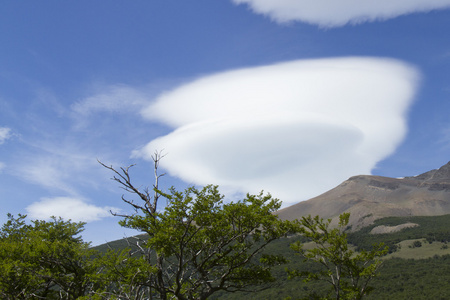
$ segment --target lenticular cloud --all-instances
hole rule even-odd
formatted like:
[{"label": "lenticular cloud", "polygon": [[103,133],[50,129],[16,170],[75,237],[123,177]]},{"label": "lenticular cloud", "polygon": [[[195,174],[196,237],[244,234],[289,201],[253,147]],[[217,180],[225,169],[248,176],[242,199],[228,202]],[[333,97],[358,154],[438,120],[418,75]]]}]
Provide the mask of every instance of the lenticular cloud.
[{"label": "lenticular cloud", "polygon": [[266,15],[278,22],[299,21],[319,25],[323,27],[333,27],[342,26],[348,23],[359,23],[378,20],[384,20],[407,14],[418,12],[425,12],[437,9],[442,9],[450,7],[450,0],[343,0],[243,0],[231,0],[237,4],[247,4],[254,12]]},{"label": "lenticular cloud", "polygon": [[161,164],[169,173],[186,181],[201,184],[215,183],[237,191],[256,193],[263,189],[286,203],[304,200],[324,192],[352,175],[369,173],[376,163],[392,153],[402,140],[406,132],[406,113],[412,101],[418,81],[418,73],[413,67],[396,60],[351,57],[345,58],[294,61],[267,66],[229,71],[204,77],[160,95],[153,103],[142,112],[146,118],[166,124],[174,129],[170,134],[155,139],[141,149],[135,151],[135,155],[148,158],[158,149],[164,149],[167,155]]}]

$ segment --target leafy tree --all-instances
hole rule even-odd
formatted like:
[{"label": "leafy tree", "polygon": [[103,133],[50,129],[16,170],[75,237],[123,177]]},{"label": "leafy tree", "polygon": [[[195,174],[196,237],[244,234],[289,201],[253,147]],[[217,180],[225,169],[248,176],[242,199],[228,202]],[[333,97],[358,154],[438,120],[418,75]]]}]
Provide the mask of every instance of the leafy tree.
[{"label": "leafy tree", "polygon": [[93,273],[89,276],[89,280],[93,282],[93,287],[86,296],[78,298],[78,300],[123,299],[137,300],[144,299],[153,299],[152,290],[148,284],[154,272],[154,268],[149,264],[145,255],[139,251],[134,251],[130,247],[117,249],[109,249],[104,253],[97,255],[94,261],[98,267],[99,272]]},{"label": "leafy tree", "polygon": [[0,230],[0,297],[4,299],[74,299],[87,293],[92,286],[87,279],[89,274],[95,273],[96,269],[91,258],[95,251],[88,249],[89,244],[82,241],[80,234],[83,229],[84,223],[75,223],[54,218],[50,222],[37,220],[31,221],[31,224],[26,224],[26,215],[20,215],[16,218],[8,213],[8,220]]},{"label": "leafy tree", "polygon": [[[101,164],[115,173],[114,179],[127,191],[139,196],[139,203],[122,197],[123,201],[131,205],[137,212],[132,215],[121,215],[120,225],[147,233],[149,239],[140,241],[136,245],[138,252],[123,260],[121,264],[114,266],[113,276],[115,276],[117,292],[125,297],[125,291],[140,291],[139,295],[135,293],[135,297],[145,297],[159,299],[205,299],[217,291],[251,291],[260,288],[255,285],[273,281],[271,266],[285,261],[283,257],[274,255],[264,255],[263,250],[271,242],[287,234],[293,228],[291,222],[279,220],[273,213],[280,207],[280,202],[269,195],[248,195],[241,201],[226,204],[216,186],[209,185],[201,189],[191,187],[182,192],[171,188],[169,193],[164,193],[157,189],[160,176],[157,171],[161,156],[156,152],[154,158],[155,168],[154,194],[152,196],[148,189],[141,191],[133,185],[129,172],[130,167],[118,169]],[[157,207],[159,198],[165,198],[167,205],[160,212]]]},{"label": "leafy tree", "polygon": [[417,248],[422,246],[422,242],[420,241],[414,241],[412,245],[412,248]]},{"label": "leafy tree", "polygon": [[388,250],[382,243],[373,246],[371,251],[363,250],[359,252],[355,252],[348,246],[347,235],[344,231],[347,226],[350,214],[345,213],[339,216],[339,223],[337,228],[330,228],[331,219],[325,221],[318,216],[314,217],[303,217],[299,222],[300,230],[301,234],[310,239],[315,245],[310,249],[305,249],[303,243],[297,242],[290,246],[294,250],[307,261],[311,261],[319,263],[322,267],[321,271],[317,272],[293,270],[288,270],[289,278],[300,277],[306,282],[314,280],[323,280],[329,283],[331,287],[327,295],[323,296],[315,294],[310,296],[319,299],[360,299],[371,292],[372,288],[368,284],[376,275],[381,265],[380,257],[386,254]]}]

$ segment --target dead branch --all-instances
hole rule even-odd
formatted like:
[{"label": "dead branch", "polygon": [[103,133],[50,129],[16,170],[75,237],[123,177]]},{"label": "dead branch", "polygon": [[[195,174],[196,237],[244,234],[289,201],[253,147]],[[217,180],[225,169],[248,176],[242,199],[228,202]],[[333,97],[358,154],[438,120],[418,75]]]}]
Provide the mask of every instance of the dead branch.
[{"label": "dead branch", "polygon": [[[109,166],[97,159],[100,164],[107,169],[111,170],[115,174],[111,179],[119,183],[120,187],[129,193],[137,195],[143,202],[143,205],[134,202],[134,201],[126,199],[124,195],[122,195],[122,200],[126,203],[130,205],[134,208],[136,212],[139,210],[149,214],[151,216],[155,217],[157,209],[158,201],[160,196],[158,188],[159,186],[159,179],[166,174],[164,173],[159,175],[158,170],[160,161],[165,155],[162,154],[162,151],[156,151],[151,157],[154,163],[154,172],[155,182],[152,189],[154,192],[153,196],[150,195],[150,191],[148,187],[144,188],[142,191],[131,182],[130,169],[136,164],[133,164],[125,168],[121,166],[119,170],[116,170],[113,166]],[[126,217],[130,217],[127,215],[123,215],[111,212],[115,216]]]}]

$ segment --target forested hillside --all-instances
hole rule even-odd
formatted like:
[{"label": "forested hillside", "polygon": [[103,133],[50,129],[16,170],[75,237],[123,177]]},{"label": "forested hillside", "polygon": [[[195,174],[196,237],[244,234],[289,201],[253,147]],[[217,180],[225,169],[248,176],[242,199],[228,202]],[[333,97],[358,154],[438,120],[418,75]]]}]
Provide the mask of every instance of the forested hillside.
[{"label": "forested hillside", "polygon": [[[447,244],[450,240],[450,215],[429,217],[392,217],[376,220],[374,224],[359,231],[348,234],[348,239],[354,246],[358,250],[371,248],[373,244],[382,242],[389,246],[389,253],[385,258],[378,275],[370,284],[375,288],[366,299],[450,299],[450,291],[447,285],[450,280],[450,250]],[[303,237],[291,236],[291,237],[278,240],[267,247],[267,252],[276,255],[284,254],[289,262],[274,268],[274,274],[278,280],[268,285],[263,291],[248,293],[219,293],[210,299],[283,299],[290,296],[293,300],[305,297],[312,291],[320,291],[329,288],[326,282],[305,283],[300,279],[289,280],[285,268],[295,268],[317,272],[321,269],[316,263],[305,262],[290,249],[290,245],[297,241],[307,242]],[[398,232],[383,234],[369,234],[374,228],[380,226],[395,226],[410,222],[420,226],[404,229]],[[109,243],[109,247],[118,248],[133,244],[134,237],[127,240],[121,240]],[[406,256],[405,251],[416,257],[428,257],[420,259],[402,258]],[[107,244],[95,248],[105,251]],[[413,246],[416,241],[420,241],[421,246]],[[403,248],[398,246],[403,243]],[[429,246],[433,246],[431,251]]]},{"label": "forested hillside", "polygon": [[[425,300],[434,299],[445,300],[450,299],[450,290],[447,283],[450,282],[450,255],[438,256],[427,259],[414,260],[412,259],[390,259],[386,260],[378,276],[374,278],[371,284],[374,288],[371,294],[364,299],[371,299],[383,300],[390,299],[421,299]],[[245,293],[223,294],[213,299],[236,299],[266,300],[284,299],[290,296],[294,299],[300,299],[308,294],[312,290],[320,291],[327,288],[326,283],[305,283],[299,280],[288,280],[282,266],[278,271],[279,276],[278,281],[266,290],[258,293]]]}]

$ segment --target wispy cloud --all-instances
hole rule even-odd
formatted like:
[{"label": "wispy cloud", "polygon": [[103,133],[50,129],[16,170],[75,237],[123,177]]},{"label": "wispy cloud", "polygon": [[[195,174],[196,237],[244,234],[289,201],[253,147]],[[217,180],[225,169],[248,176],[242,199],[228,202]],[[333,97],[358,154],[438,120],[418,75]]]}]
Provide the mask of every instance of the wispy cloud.
[{"label": "wispy cloud", "polygon": [[11,137],[11,129],[7,127],[0,127],[0,145],[4,143],[7,139]]},{"label": "wispy cloud", "polygon": [[[123,85],[109,85],[101,87],[97,85],[94,93],[74,103],[70,107],[61,105],[55,95],[49,90],[40,89],[37,98],[40,105],[40,114],[46,117],[36,118],[38,114],[28,115],[26,121],[30,126],[26,126],[21,133],[19,141],[21,147],[9,153],[7,159],[8,173],[24,182],[34,184],[38,188],[42,188],[41,194],[34,197],[42,197],[55,195],[78,199],[83,199],[85,194],[96,193],[109,182],[110,175],[108,171],[101,167],[97,160],[108,161],[120,161],[127,160],[132,149],[144,143],[139,137],[145,130],[145,122],[139,114],[146,100],[142,95],[146,93],[146,88],[133,88]],[[148,134],[140,138],[148,141]],[[8,133],[5,129],[5,139]],[[93,90],[89,89],[85,95]]]},{"label": "wispy cloud", "polygon": [[298,21],[318,25],[322,27],[336,27],[345,25],[349,23],[355,24],[389,19],[403,15],[418,12],[427,12],[432,10],[443,9],[450,7],[450,0],[368,0],[364,1],[356,0],[298,0],[294,1],[290,0],[231,0],[236,4],[246,4],[256,13],[263,14],[280,23],[292,21]]},{"label": "wispy cloud", "polygon": [[377,162],[391,154],[402,140],[406,131],[406,112],[413,98],[418,82],[418,72],[411,66],[399,61],[376,58],[350,58],[344,58],[296,61],[261,67],[236,70],[204,77],[162,95],[142,112],[145,117],[171,126],[175,129],[172,133],[155,139],[143,148],[134,152],[135,156],[147,158],[157,149],[164,149],[168,154],[161,164],[170,173],[187,181],[199,184],[214,183],[231,187],[236,191],[257,192],[263,189],[272,193],[286,202],[304,200],[330,188],[352,175],[370,172]]},{"label": "wispy cloud", "polygon": [[90,222],[99,220],[103,218],[111,216],[110,211],[111,210],[116,212],[121,210],[117,208],[111,207],[101,207],[90,204],[79,198],[65,197],[56,197],[52,198],[43,198],[39,201],[27,206],[26,209],[28,216],[33,219],[49,219],[51,216],[60,217],[67,220],[71,219],[72,221],[79,222]]},{"label": "wispy cloud", "polygon": [[41,186],[55,192],[64,192],[73,195],[79,195],[78,189],[80,185],[91,186],[96,183],[93,179],[94,175],[99,168],[95,155],[89,153],[94,149],[79,149],[80,147],[64,145],[63,140],[58,143],[51,143],[35,145],[33,155],[27,152],[22,154],[20,159],[14,165],[12,172],[17,176],[27,181]]},{"label": "wispy cloud", "polygon": [[145,105],[148,101],[145,95],[137,90],[126,85],[122,85],[111,85],[107,87],[102,87],[100,92],[96,93],[93,95],[80,100],[74,103],[71,107],[74,112],[83,115],[88,115],[93,113],[102,112],[118,113],[127,112],[132,112],[137,111]]},{"label": "wispy cloud", "polygon": [[[6,127],[0,127],[0,145],[2,144],[8,139],[12,136],[11,131],[11,129]],[[5,163],[0,161],[0,171],[1,173],[4,168],[5,170],[6,165]]]},{"label": "wispy cloud", "polygon": [[49,155],[43,155],[41,156],[37,155],[34,157],[25,158],[23,162],[19,164],[15,170],[15,174],[27,181],[42,186],[51,190],[62,191],[71,194],[77,194],[76,190],[72,184],[70,184],[70,178],[74,171],[71,172],[71,164],[73,163],[66,160],[67,158],[56,157]]}]

